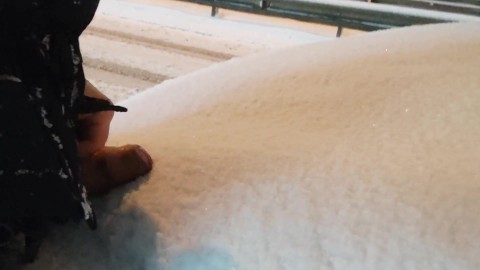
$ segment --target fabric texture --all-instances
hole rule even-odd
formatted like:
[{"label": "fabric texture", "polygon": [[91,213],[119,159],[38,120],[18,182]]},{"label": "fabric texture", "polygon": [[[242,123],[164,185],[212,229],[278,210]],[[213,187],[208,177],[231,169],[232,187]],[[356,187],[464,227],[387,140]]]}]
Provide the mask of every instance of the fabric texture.
[{"label": "fabric texture", "polygon": [[[42,218],[61,220],[87,220],[92,228],[95,227],[95,219],[84,187],[80,181],[80,171],[75,132],[78,112],[82,112],[102,110],[101,106],[91,105],[92,101],[84,97],[85,81],[78,37],[91,21],[99,0],[3,0],[0,4],[0,221]],[[116,109],[104,106],[103,109]]]}]

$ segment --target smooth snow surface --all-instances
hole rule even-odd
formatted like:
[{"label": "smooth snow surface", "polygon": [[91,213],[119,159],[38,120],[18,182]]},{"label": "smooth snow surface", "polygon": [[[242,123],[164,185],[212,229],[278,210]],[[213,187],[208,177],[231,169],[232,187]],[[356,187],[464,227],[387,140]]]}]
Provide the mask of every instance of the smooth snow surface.
[{"label": "smooth snow surface", "polygon": [[99,218],[99,230],[92,233],[84,225],[63,227],[49,237],[41,250],[40,259],[31,269],[166,269],[170,270],[265,269],[311,270],[322,269],[390,269],[480,269],[480,24],[448,24],[397,29],[277,51],[229,61],[165,83],[125,101],[131,112],[118,115],[113,124],[111,143],[120,144],[135,142],[143,145],[153,154],[155,166],[152,175],[94,202]]}]

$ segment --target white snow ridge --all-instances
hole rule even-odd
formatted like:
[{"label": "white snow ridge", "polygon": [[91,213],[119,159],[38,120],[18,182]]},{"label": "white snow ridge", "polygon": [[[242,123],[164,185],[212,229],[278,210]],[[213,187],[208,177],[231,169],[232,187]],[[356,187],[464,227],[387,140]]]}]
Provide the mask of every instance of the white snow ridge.
[{"label": "white snow ridge", "polygon": [[112,128],[111,144],[140,143],[153,154],[155,169],[146,179],[111,193],[94,204],[99,216],[99,230],[91,233],[84,225],[63,226],[48,238],[41,250],[40,259],[29,269],[89,269],[246,270],[389,269],[480,269],[480,24],[446,24],[391,30],[325,42],[236,59],[164,83],[126,101],[129,113],[117,115]]}]

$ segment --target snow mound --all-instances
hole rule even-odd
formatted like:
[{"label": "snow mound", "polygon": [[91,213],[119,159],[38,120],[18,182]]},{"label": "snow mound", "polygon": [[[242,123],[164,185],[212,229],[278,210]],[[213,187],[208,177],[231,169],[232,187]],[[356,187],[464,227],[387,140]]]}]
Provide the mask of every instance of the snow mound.
[{"label": "snow mound", "polygon": [[136,96],[124,103],[131,111],[126,114],[119,114],[113,122],[111,144],[135,142],[143,145],[154,155],[155,167],[150,176],[94,202],[99,218],[99,231],[92,233],[82,226],[68,226],[51,235],[40,252],[41,259],[34,265],[40,269],[246,269],[480,269],[480,75],[480,23],[435,25],[392,30],[304,46],[233,60],[165,83]]}]

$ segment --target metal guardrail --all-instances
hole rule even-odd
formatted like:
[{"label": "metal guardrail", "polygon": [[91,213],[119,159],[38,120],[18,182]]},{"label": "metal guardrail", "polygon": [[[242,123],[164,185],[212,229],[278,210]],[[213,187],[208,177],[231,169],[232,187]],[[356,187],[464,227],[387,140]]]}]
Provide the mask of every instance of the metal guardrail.
[{"label": "metal guardrail", "polygon": [[458,1],[438,0],[365,0],[356,1],[352,0],[182,0],[212,7],[212,16],[215,16],[220,8],[258,14],[288,18],[337,26],[338,28],[337,36],[340,36],[343,28],[349,28],[367,31],[422,24],[463,21],[480,21],[480,0],[462,0]]},{"label": "metal guardrail", "polygon": [[455,1],[447,0],[373,0],[370,2],[376,3],[389,4],[394,5],[411,7],[423,9],[434,10],[455,13],[470,15],[480,16],[480,0],[459,0]]}]

